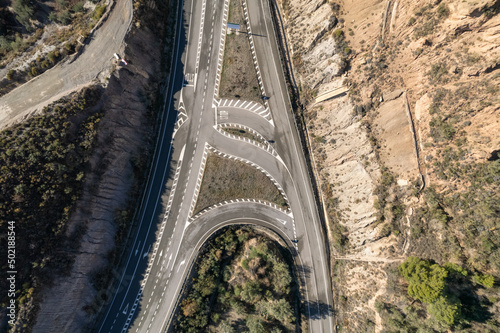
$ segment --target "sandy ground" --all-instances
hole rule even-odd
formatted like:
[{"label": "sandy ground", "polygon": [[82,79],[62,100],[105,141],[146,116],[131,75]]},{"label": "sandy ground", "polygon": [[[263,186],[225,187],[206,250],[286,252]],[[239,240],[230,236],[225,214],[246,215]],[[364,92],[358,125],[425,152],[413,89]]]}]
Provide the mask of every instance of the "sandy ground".
[{"label": "sandy ground", "polygon": [[378,110],[377,115],[374,122],[376,126],[377,136],[381,142],[380,156],[387,167],[399,177],[400,183],[407,183],[413,180],[419,176],[412,135],[410,131],[410,126],[406,112],[404,97],[402,94],[399,98],[382,103]]}]

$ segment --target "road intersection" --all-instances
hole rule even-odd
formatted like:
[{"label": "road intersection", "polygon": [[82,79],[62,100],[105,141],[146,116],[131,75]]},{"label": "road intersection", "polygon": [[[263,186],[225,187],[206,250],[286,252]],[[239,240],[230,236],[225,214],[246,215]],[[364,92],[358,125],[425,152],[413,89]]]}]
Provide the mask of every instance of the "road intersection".
[{"label": "road intersection", "polygon": [[[325,237],[322,230],[305,161],[291,110],[267,0],[244,1],[247,30],[251,32],[251,48],[262,94],[271,98],[260,103],[238,100],[219,99],[218,92],[228,11],[228,0],[185,0],[178,5],[178,21],[173,69],[165,101],[166,110],[143,204],[137,233],[127,254],[126,264],[118,289],[111,298],[104,318],[98,327],[98,332],[161,332],[170,324],[182,287],[203,242],[221,227],[233,224],[252,224],[268,228],[278,233],[294,254],[300,277],[303,281],[303,300],[306,305],[306,315],[311,332],[334,332],[333,304]],[[264,172],[277,186],[287,200],[290,209],[284,210],[274,205],[249,198],[237,199],[218,204],[194,215],[194,207],[201,183],[205,161],[209,152],[244,162]],[[266,140],[258,142],[230,135],[221,129],[229,124],[240,126]]]}]

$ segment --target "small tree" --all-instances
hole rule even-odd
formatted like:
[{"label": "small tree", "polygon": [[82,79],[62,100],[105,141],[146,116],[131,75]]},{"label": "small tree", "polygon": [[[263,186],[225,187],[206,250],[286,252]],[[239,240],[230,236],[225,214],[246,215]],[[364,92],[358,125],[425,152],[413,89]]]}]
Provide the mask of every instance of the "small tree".
[{"label": "small tree", "polygon": [[409,257],[404,263],[399,266],[399,272],[409,284],[408,291],[409,296],[416,298],[426,303],[432,303],[440,296],[445,286],[445,279],[448,273],[445,268],[441,267],[437,264],[432,264],[426,260],[422,260],[416,257]]},{"label": "small tree", "polygon": [[453,299],[441,296],[433,303],[428,306],[428,312],[432,315],[439,321],[444,322],[449,325],[453,324],[460,318],[461,312],[461,303]]},{"label": "small tree", "polygon": [[287,301],[287,300],[282,298],[276,302],[271,303],[271,305],[269,308],[269,312],[270,316],[274,317],[274,318],[282,323],[290,323],[293,317],[293,311],[290,305]]},{"label": "small tree", "polygon": [[194,300],[188,299],[182,301],[182,305],[181,306],[184,316],[189,317],[194,315],[198,312],[200,308],[198,303]]},{"label": "small tree", "polygon": [[31,30],[31,26],[30,19],[33,17],[34,11],[31,3],[30,0],[15,0],[13,3],[13,8],[16,14],[16,20],[21,24],[28,30]]},{"label": "small tree", "polygon": [[247,317],[246,321],[246,325],[251,333],[262,333],[266,332],[266,330],[262,320],[259,316],[251,315]]}]

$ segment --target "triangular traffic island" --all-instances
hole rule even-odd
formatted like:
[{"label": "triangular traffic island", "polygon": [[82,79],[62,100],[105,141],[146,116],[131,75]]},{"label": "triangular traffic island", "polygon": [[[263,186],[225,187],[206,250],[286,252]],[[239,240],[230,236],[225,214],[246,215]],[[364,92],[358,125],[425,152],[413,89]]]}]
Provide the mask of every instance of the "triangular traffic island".
[{"label": "triangular traffic island", "polygon": [[193,213],[195,215],[205,209],[223,202],[233,200],[260,200],[277,205],[280,209],[288,209],[287,201],[278,188],[266,174],[254,167],[246,163],[233,159],[219,156],[217,153],[210,152],[207,157],[201,185]]},{"label": "triangular traffic island", "polygon": [[[262,102],[260,89],[250,43],[250,36],[244,18],[242,0],[229,0],[229,10],[227,28],[228,33],[225,37],[225,42],[219,93],[220,98],[233,98]],[[236,26],[240,29],[236,30]]]}]

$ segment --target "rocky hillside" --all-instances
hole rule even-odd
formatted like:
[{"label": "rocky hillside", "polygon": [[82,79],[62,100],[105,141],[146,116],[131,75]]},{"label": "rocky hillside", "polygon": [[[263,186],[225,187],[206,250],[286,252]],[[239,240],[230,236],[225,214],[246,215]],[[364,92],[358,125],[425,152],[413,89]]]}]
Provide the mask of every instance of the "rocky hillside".
[{"label": "rocky hillside", "polygon": [[69,218],[62,229],[64,243],[53,246],[59,252],[68,253],[69,260],[63,272],[53,271],[47,273],[51,279],[29,292],[36,296],[19,309],[16,325],[10,332],[80,332],[90,330],[108,295],[106,289],[113,278],[113,268],[125,242],[145,174],[150,153],[145,147],[154,147],[154,134],[156,130],[159,90],[165,78],[164,49],[167,53],[169,49],[162,37],[174,33],[163,22],[174,19],[169,15],[169,3],[165,1],[143,3],[138,1],[134,8],[134,25],[127,34],[125,52],[128,62],[127,67],[116,66],[109,77],[100,82],[94,82],[102,93],[98,102],[100,115],[99,124],[93,129],[96,136],[92,154],[88,157],[85,172],[78,176],[84,180],[75,206],[66,207],[64,212]]},{"label": "rocky hillside", "polygon": [[[500,275],[499,241],[498,154],[500,119],[498,93],[500,73],[499,1],[382,1],[378,0],[342,1],[281,0],[280,7],[284,20],[301,102],[306,106],[305,117],[330,230],[333,275],[337,304],[337,322],[344,332],[375,331],[400,331],[401,327],[423,329],[422,318],[430,318],[426,331],[446,331],[450,326],[468,331],[495,330],[498,324],[498,287],[486,287],[478,281],[488,274],[497,282]],[[410,256],[416,256],[444,266],[448,277],[440,291],[448,310],[456,305],[451,321],[436,313],[436,303],[409,296],[406,291],[410,276],[398,273],[397,267]],[[350,90],[322,102],[322,95],[343,86]],[[447,262],[462,268],[468,277],[457,278]]]}]

